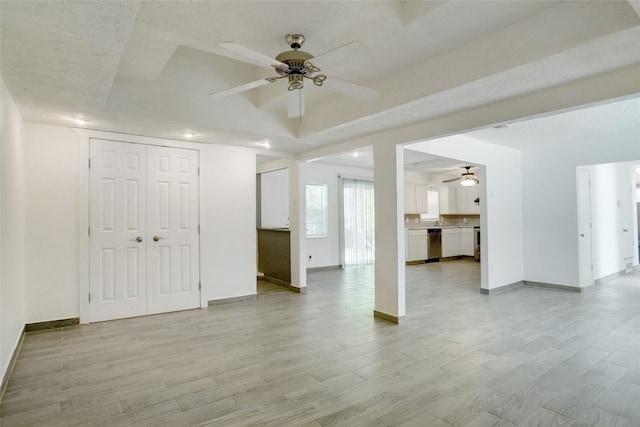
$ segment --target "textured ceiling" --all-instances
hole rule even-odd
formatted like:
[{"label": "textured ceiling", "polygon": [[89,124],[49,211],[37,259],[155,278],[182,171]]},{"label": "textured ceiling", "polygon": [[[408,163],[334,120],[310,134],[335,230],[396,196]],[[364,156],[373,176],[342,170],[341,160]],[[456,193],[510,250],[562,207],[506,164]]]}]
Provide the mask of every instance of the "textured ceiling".
[{"label": "textured ceiling", "polygon": [[[466,137],[522,151],[544,149],[561,144],[573,144],[591,140],[602,140],[625,137],[635,137],[640,148],[640,96],[599,105],[508,124],[504,127],[483,129],[464,133]],[[450,159],[417,151],[412,147],[420,147],[421,143],[405,145],[404,156],[405,170],[412,170],[454,178],[467,163],[455,159]],[[372,146],[367,146],[324,157],[318,161],[322,163],[352,167],[372,169],[374,164]],[[444,141],[457,136],[441,138]]]},{"label": "textured ceiling", "polygon": [[[195,141],[250,146],[269,139],[273,150],[297,154],[372,134],[491,104],[640,64],[640,5],[635,1],[440,1],[331,1],[283,1],[121,2],[117,1],[59,2],[1,1],[1,75],[25,120],[71,126],[70,117],[82,115],[91,120],[86,126],[93,129],[177,139],[188,129],[196,133]],[[300,120],[286,118],[286,86],[280,82],[217,100],[207,94],[273,75],[270,70],[242,62],[217,44],[227,41],[237,42],[272,58],[288,48],[283,36],[296,31],[305,35],[304,50],[317,55],[356,41],[349,55],[323,68],[330,75],[377,89],[382,96],[370,104],[306,84],[306,115]]]}]

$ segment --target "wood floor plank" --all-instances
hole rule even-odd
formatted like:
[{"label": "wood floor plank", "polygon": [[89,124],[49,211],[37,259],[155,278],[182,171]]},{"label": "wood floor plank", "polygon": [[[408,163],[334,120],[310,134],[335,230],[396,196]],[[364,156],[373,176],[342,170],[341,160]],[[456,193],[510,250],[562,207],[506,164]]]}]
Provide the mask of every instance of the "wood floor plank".
[{"label": "wood floor plank", "polygon": [[370,267],[309,273],[307,294],[298,294],[272,284],[260,283],[257,300],[193,310],[27,333],[0,407],[1,426],[225,426],[354,426],[503,427],[538,425],[632,427],[640,424],[640,271],[576,293],[527,286],[495,295],[480,294],[480,263],[464,260],[406,266],[407,316],[400,326],[374,319],[374,269]]}]

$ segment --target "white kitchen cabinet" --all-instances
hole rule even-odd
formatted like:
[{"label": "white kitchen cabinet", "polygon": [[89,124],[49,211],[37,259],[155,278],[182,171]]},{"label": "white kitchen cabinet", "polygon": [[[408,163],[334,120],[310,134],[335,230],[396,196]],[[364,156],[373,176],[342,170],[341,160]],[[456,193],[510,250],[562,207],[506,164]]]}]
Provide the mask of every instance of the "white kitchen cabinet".
[{"label": "white kitchen cabinet", "polygon": [[404,198],[405,210],[404,208],[405,213],[416,213],[416,201],[415,184],[404,184]]},{"label": "white kitchen cabinet", "polygon": [[442,249],[442,257],[444,258],[448,257],[461,256],[461,236],[459,228],[443,228],[441,237]]},{"label": "white kitchen cabinet", "polygon": [[474,245],[473,232],[473,228],[469,227],[465,228],[460,228],[460,237],[461,251],[461,255],[466,256],[474,256]]},{"label": "white kitchen cabinet", "polygon": [[440,214],[456,214],[456,187],[441,187],[439,191],[439,204]]},{"label": "white kitchen cabinet", "polygon": [[415,185],[416,203],[416,210],[420,213],[428,213],[428,191],[426,185],[417,184]]},{"label": "white kitchen cabinet", "polygon": [[466,213],[468,212],[467,203],[467,187],[466,187],[455,188],[456,192],[456,213]]},{"label": "white kitchen cabinet", "polygon": [[407,238],[406,261],[421,261],[427,259],[427,248],[428,234],[426,229],[422,230],[407,230]]},{"label": "white kitchen cabinet", "polygon": [[455,213],[461,214],[465,214],[470,213],[476,214],[480,212],[479,205],[475,203],[475,199],[479,197],[479,190],[477,185],[469,187],[461,187],[455,188],[455,194],[456,206]]},{"label": "white kitchen cabinet", "polygon": [[475,201],[479,196],[479,185],[475,185],[467,188],[467,212],[472,213],[480,213],[480,205],[475,203]]},{"label": "white kitchen cabinet", "polygon": [[405,204],[405,208],[404,212],[409,214],[428,213],[428,205],[427,186],[420,184],[404,184]]}]

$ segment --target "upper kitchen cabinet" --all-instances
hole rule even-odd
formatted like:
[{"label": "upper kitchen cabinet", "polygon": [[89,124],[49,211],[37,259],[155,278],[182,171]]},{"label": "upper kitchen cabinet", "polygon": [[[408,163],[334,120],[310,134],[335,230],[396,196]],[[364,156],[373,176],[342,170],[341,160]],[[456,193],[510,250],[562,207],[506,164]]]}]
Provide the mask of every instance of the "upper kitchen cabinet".
[{"label": "upper kitchen cabinet", "polygon": [[476,203],[475,201],[479,196],[478,185],[474,185],[470,187],[464,187],[456,188],[456,192],[461,195],[461,196],[456,199],[456,202],[459,203],[458,213],[472,213],[476,214],[480,213],[480,203]]},{"label": "upper kitchen cabinet", "polygon": [[440,214],[456,214],[456,189],[453,187],[440,187],[439,194],[439,206]]},{"label": "upper kitchen cabinet", "polygon": [[469,213],[478,214],[480,211],[479,207],[479,203],[475,203],[475,199],[479,198],[479,189],[477,185],[467,187],[462,187],[456,188],[456,195],[457,213],[463,213],[461,214]]},{"label": "upper kitchen cabinet", "polygon": [[426,185],[418,184],[404,184],[405,200],[405,213],[411,214],[428,213],[428,199],[427,192],[428,190]]},{"label": "upper kitchen cabinet", "polygon": [[441,188],[440,193],[440,214],[480,214],[479,203],[475,203],[475,201],[479,196],[479,190],[477,185],[469,187],[449,187]]}]

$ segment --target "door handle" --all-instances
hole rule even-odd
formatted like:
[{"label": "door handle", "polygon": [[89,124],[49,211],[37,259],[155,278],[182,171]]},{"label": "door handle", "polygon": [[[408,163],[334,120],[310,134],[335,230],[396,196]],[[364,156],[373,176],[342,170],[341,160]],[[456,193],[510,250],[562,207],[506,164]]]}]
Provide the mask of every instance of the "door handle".
[{"label": "door handle", "polygon": [[158,241],[162,239],[164,239],[164,237],[155,236],[154,235],[153,240],[157,242]]},{"label": "door handle", "polygon": [[584,234],[580,234],[580,237],[585,237],[585,235]]},{"label": "door handle", "polygon": [[133,240],[140,243],[141,242],[143,242],[143,238],[140,236],[136,237],[135,239],[131,239]]}]

